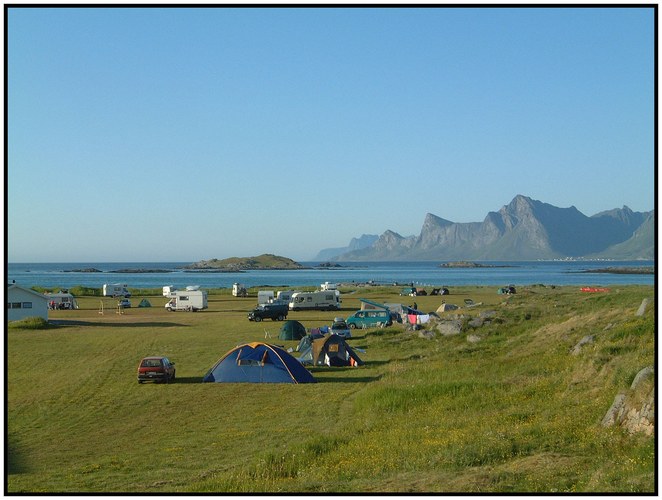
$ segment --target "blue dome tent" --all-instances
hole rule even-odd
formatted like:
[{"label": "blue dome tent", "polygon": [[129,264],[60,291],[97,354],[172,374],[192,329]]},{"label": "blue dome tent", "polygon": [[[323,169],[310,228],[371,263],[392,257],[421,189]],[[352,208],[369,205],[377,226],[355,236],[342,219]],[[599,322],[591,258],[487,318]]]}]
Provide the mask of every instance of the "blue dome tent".
[{"label": "blue dome tent", "polygon": [[220,359],[203,378],[203,382],[238,382],[261,383],[312,383],[316,382],[311,373],[300,364],[298,360],[282,349],[276,346],[260,342],[255,342],[237,346]]}]

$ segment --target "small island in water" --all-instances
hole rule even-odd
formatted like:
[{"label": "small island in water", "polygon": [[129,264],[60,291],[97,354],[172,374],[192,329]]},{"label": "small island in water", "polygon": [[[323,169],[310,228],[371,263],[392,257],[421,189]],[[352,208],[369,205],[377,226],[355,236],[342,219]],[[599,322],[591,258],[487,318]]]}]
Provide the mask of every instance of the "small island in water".
[{"label": "small island in water", "polygon": [[511,267],[513,266],[499,265],[495,265],[483,264],[474,262],[466,261],[456,261],[454,262],[450,262],[439,264],[439,267],[446,268],[500,268]]},{"label": "small island in water", "polygon": [[595,269],[578,271],[578,272],[583,273],[596,273],[619,274],[654,274],[655,271],[653,266],[640,266],[638,267],[611,267]]},{"label": "small island in water", "polygon": [[185,266],[182,269],[189,272],[242,272],[248,270],[283,270],[304,269],[304,266],[288,258],[271,254],[263,254],[263,255],[252,257],[233,257],[220,260],[218,259],[204,260]]}]

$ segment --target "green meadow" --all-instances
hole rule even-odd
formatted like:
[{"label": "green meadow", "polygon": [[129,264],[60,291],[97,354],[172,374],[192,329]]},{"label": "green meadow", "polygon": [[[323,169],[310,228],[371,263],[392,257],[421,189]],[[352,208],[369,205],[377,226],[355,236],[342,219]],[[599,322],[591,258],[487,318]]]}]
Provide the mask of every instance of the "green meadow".
[{"label": "green meadow", "polygon": [[[149,290],[152,308],[130,308],[119,314],[112,299],[78,296],[78,311],[50,311],[50,324],[9,325],[6,346],[6,493],[112,493],[409,492],[590,492],[655,492],[655,438],[600,424],[616,395],[627,390],[640,369],[655,364],[655,304],[653,300],[642,317],[634,315],[645,297],[653,299],[656,291],[650,286],[615,286],[607,293],[583,293],[574,287],[525,286],[512,296],[497,295],[495,287],[453,287],[449,296],[415,297],[421,311],[435,311],[442,301],[463,306],[467,297],[483,305],[441,315],[464,314],[465,327],[460,335],[424,337],[397,324],[386,329],[357,330],[350,341],[366,364],[355,368],[311,367],[317,384],[202,384],[201,378],[221,356],[238,344],[258,340],[294,348],[297,342],[278,340],[280,321],[248,322],[246,315],[256,301],[256,290],[247,298],[233,298],[228,290],[210,290],[208,310],[194,313],[164,311],[165,298]],[[399,287],[342,289],[342,312],[292,312],[288,318],[300,321],[308,328],[329,325],[335,315],[347,316],[359,308],[359,298],[411,304],[415,298],[398,296]],[[170,384],[137,384],[136,371],[139,360],[146,355],[164,355],[176,362],[177,380]],[[475,328],[465,323],[485,311],[494,311],[490,322]],[[570,351],[588,334],[595,338],[575,355]],[[133,296],[131,302],[136,306],[144,296]]]}]

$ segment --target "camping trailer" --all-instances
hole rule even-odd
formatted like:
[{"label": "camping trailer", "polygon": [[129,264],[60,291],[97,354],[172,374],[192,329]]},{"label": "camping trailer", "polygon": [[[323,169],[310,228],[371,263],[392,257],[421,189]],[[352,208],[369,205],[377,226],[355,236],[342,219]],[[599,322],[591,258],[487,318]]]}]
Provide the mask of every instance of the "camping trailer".
[{"label": "camping trailer", "polygon": [[118,297],[123,297],[127,298],[131,296],[131,294],[128,290],[128,284],[103,284],[103,296]]},{"label": "camping trailer", "polygon": [[171,293],[176,291],[178,289],[174,286],[171,285],[167,286],[163,286],[162,291],[164,297],[166,297],[170,296]]},{"label": "camping trailer", "polygon": [[170,299],[165,305],[165,308],[169,311],[190,311],[194,312],[208,308],[207,293],[208,292],[199,290],[183,290],[181,291],[174,291],[169,295]]},{"label": "camping trailer", "polygon": [[289,309],[293,311],[302,310],[339,310],[341,307],[341,302],[339,294],[335,291],[320,291],[316,292],[298,292],[293,294],[289,304]]},{"label": "camping trailer", "polygon": [[258,291],[258,305],[267,304],[273,302],[274,298],[274,292],[272,291]]},{"label": "camping trailer", "polygon": [[326,282],[321,284],[320,286],[320,290],[323,291],[333,290],[337,290],[338,286],[336,283],[331,283],[327,281]]},{"label": "camping trailer", "polygon": [[245,285],[238,283],[233,283],[232,294],[233,296],[238,297],[247,297],[248,295]]}]

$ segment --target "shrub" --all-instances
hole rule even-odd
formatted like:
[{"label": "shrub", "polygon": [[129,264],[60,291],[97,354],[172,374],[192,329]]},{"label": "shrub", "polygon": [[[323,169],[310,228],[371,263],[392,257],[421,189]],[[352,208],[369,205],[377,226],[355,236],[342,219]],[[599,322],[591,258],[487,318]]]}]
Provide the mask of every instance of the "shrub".
[{"label": "shrub", "polygon": [[36,330],[54,328],[54,325],[52,325],[46,320],[40,317],[28,317],[21,320],[13,321],[8,323],[8,329],[23,329]]},{"label": "shrub", "polygon": [[69,288],[70,293],[76,297],[81,296],[102,296],[102,288],[96,288],[84,286],[76,286],[70,289]]}]

